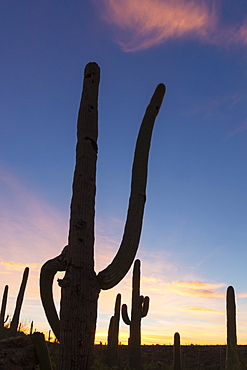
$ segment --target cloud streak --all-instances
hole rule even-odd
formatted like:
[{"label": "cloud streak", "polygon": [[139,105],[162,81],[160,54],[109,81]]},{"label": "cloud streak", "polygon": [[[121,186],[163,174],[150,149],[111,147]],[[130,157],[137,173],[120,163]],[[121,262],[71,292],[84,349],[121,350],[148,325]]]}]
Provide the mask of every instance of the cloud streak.
[{"label": "cloud streak", "polygon": [[187,38],[196,38],[208,43],[219,44],[223,43],[232,44],[247,44],[247,22],[237,27],[221,27],[218,12],[214,1],[202,0],[198,1],[194,0],[120,0],[94,0],[95,5],[99,8],[100,14],[103,20],[114,27],[116,31],[117,42],[125,52],[141,50],[156,46],[170,39]]}]

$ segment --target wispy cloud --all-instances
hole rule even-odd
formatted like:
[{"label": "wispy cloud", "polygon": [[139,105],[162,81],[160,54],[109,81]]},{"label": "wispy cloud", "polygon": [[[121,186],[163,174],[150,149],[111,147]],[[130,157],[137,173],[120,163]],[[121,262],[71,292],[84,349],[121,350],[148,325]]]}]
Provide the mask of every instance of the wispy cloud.
[{"label": "wispy cloud", "polygon": [[225,311],[223,310],[217,310],[205,307],[199,306],[195,306],[191,307],[185,307],[180,310],[184,311],[200,313],[204,314],[205,313],[212,313],[221,314],[225,314]]},{"label": "wispy cloud", "polygon": [[219,11],[216,7],[214,1],[204,0],[197,1],[195,0],[149,0],[94,0],[94,2],[99,9],[102,18],[108,23],[116,27],[117,31],[117,42],[125,52],[147,49],[152,46],[158,45],[170,39],[185,37],[190,38],[197,38],[205,42],[217,44],[222,43],[235,43],[247,44],[247,24],[243,24],[237,27],[224,28],[220,23],[219,18]]},{"label": "wispy cloud", "polygon": [[211,298],[221,298],[225,296],[225,292],[221,292],[215,291],[225,286],[224,284],[215,284],[207,283],[196,281],[178,281],[173,284],[173,290],[179,294],[182,295],[187,295],[200,297]]},{"label": "wispy cloud", "polygon": [[229,133],[228,136],[229,137],[231,137],[237,134],[239,134],[247,132],[247,123],[245,123]]}]

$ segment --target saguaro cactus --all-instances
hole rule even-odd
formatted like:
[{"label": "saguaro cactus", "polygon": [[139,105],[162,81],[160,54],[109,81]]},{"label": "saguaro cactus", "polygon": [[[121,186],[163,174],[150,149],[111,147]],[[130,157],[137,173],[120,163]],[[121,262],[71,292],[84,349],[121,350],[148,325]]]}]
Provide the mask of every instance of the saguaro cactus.
[{"label": "saguaro cactus", "polygon": [[7,320],[8,320],[8,315],[6,319],[5,318],[6,307],[7,303],[8,289],[8,285],[6,285],[4,289],[4,291],[2,301],[0,315],[0,340],[3,336],[4,330],[4,325]]},{"label": "saguaro cactus", "polygon": [[177,331],[174,335],[174,344],[173,349],[174,347],[173,356],[173,370],[180,370],[182,369],[181,364],[181,352],[180,339],[180,335]]},{"label": "saguaro cactus", "polygon": [[239,360],[238,352],[237,347],[236,321],[236,311],[235,296],[234,289],[231,285],[227,289],[226,301],[227,321],[227,340],[226,363],[226,367],[225,365],[226,370],[239,370],[243,369],[243,368]]},{"label": "saguaro cactus", "polygon": [[131,319],[129,318],[127,310],[127,305],[125,304],[122,305],[122,317],[125,324],[130,326],[129,346],[128,350],[129,358],[129,365],[131,369],[141,369],[141,319],[147,315],[149,307],[149,298],[147,295],[146,297],[140,296],[140,261],[141,260],[137,259],[134,264],[132,283],[132,300]]},{"label": "saguaro cactus", "polygon": [[8,285],[6,285],[4,289],[3,297],[1,306],[0,317],[0,330],[3,326],[4,328],[4,324],[6,320],[5,319],[5,315],[7,302],[8,290]]},{"label": "saguaro cactus", "polygon": [[26,267],[23,274],[22,280],[17,298],[16,303],[16,305],[12,320],[11,319],[10,330],[9,335],[13,335],[17,330],[19,322],[19,319],[25,291],[29,273],[29,269],[30,268]]},{"label": "saguaro cactus", "polygon": [[[90,63],[85,67],[83,89],[78,118],[77,134],[76,161],[73,183],[73,191],[71,203],[70,224],[68,242],[68,246],[64,248],[60,255],[46,262],[41,269],[40,282],[41,297],[46,315],[54,333],[61,343],[61,370],[75,370],[87,369],[91,367],[97,315],[97,301],[101,289],[109,289],[118,284],[128,271],[134,259],[138,247],[142,226],[144,208],[146,197],[145,193],[147,177],[147,167],[151,136],[155,119],[159,111],[165,92],[165,88],[163,84],[158,85],[148,106],[142,122],[137,141],[132,171],[131,191],[128,212],[122,241],[119,249],[111,264],[96,276],[94,269],[94,219],[95,209],[97,144],[98,126],[98,90],[100,75],[100,69],[96,63]],[[52,293],[52,285],[54,277],[57,271],[66,271],[64,279],[58,281],[61,288],[60,323],[54,305]]]},{"label": "saguaro cactus", "polygon": [[118,353],[119,331],[120,310],[121,304],[121,294],[118,294],[116,298],[114,311],[114,315],[112,316],[110,320],[108,332],[107,349],[106,358],[106,362],[109,367],[116,366],[118,366],[118,362],[119,358]]}]

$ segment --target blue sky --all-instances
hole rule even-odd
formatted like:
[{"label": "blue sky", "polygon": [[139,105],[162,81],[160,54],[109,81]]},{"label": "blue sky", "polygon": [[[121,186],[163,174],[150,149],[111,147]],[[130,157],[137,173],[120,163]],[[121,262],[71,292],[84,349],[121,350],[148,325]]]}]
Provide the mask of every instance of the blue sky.
[{"label": "blue sky", "polygon": [[[129,194],[131,166],[136,137],[143,114],[156,85],[161,82],[167,86],[167,92],[155,126],[150,154],[147,199],[142,237],[137,257],[142,261],[142,293],[151,297],[150,311],[142,323],[143,343],[171,343],[174,332],[180,331],[182,343],[225,343],[225,293],[228,285],[234,285],[237,297],[239,342],[246,343],[247,333],[247,285],[246,261],[247,221],[246,213],[247,101],[246,77],[247,71],[247,4],[245,0],[227,1],[150,0],[36,1],[3,1],[0,6],[1,37],[0,104],[0,228],[1,268],[0,291],[9,283],[10,296],[7,310],[11,314],[24,267],[30,266],[30,275],[22,315],[22,321],[34,320],[38,330],[48,330],[38,294],[39,267],[47,260],[57,255],[67,243],[69,212],[76,140],[76,124],[84,67],[90,61],[96,61],[101,69],[99,100],[99,152],[97,168],[96,228],[95,264],[97,272],[109,264],[120,243],[125,220]],[[116,294],[122,293],[122,302],[130,304],[131,270],[124,280],[110,292],[102,292],[99,301],[99,315],[97,339],[104,341]],[[121,342],[125,341],[128,335],[128,328],[121,322]],[[59,292],[56,286],[56,298],[59,302]]]}]

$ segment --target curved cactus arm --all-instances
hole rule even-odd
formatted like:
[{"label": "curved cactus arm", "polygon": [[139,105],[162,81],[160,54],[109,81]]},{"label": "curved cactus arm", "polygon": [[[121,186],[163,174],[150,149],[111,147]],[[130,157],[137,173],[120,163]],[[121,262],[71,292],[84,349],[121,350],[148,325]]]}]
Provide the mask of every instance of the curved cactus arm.
[{"label": "curved cactus arm", "polygon": [[141,312],[141,317],[143,317],[147,316],[149,308],[149,304],[150,300],[148,296],[146,296],[143,301]]},{"label": "curved cactus arm", "polygon": [[142,310],[143,300],[144,302],[144,297],[145,296],[141,295],[139,297],[138,307],[140,311]]},{"label": "curved cactus arm", "polygon": [[161,106],[165,93],[165,87],[163,84],[159,84],[156,89],[146,110],[144,117],[142,121],[137,140],[132,170],[131,190],[126,222],[123,236],[121,244],[117,253],[110,265],[100,272],[99,271],[98,277],[100,288],[105,290],[113,287],[119,283],[127,273],[135,257],[138,247],[141,233],[145,202],[146,200],[146,190],[148,163],[148,158],[152,133],[155,120]]},{"label": "curved cactus arm", "polygon": [[131,322],[128,315],[127,309],[127,305],[125,304],[123,304],[122,307],[122,316],[123,320],[126,325],[130,325],[131,323]]},{"label": "curved cactus arm", "polygon": [[59,271],[66,271],[66,261],[65,257],[69,246],[66,246],[60,255],[48,261],[42,266],[40,276],[40,291],[41,299],[45,312],[48,321],[57,339],[60,340],[60,324],[57,312],[54,304],[52,287],[55,274]]}]

